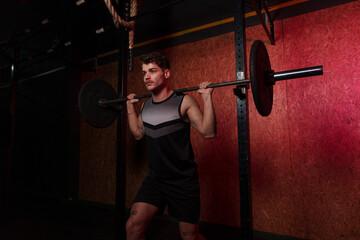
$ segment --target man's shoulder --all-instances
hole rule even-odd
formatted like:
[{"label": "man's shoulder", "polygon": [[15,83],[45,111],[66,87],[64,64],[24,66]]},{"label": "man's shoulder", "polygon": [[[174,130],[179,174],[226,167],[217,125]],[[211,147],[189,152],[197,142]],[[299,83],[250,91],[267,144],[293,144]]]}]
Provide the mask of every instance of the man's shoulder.
[{"label": "man's shoulder", "polygon": [[185,101],[189,103],[190,104],[196,104],[197,102],[197,101],[193,96],[186,94],[185,93],[183,101],[185,102]]},{"label": "man's shoulder", "polygon": [[185,94],[184,99],[183,97],[182,105],[183,109],[187,109],[186,110],[194,106],[199,106],[199,105],[197,101],[193,96]]}]

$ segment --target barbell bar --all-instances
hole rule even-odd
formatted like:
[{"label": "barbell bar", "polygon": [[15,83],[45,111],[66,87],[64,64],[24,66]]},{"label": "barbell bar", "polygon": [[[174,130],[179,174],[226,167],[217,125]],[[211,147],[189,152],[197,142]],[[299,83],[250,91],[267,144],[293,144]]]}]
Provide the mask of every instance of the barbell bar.
[{"label": "barbell bar", "polygon": [[[208,85],[207,88],[216,88],[234,85],[243,86],[248,83],[251,83],[251,89],[255,105],[259,113],[263,116],[268,116],[272,110],[273,98],[273,85],[278,81],[314,76],[323,74],[323,66],[317,66],[278,72],[274,72],[271,68],[268,53],[264,44],[260,40],[255,40],[251,48],[250,55],[250,79],[246,79],[227,82],[215,83]],[[101,128],[108,127],[115,121],[117,108],[115,104],[125,103],[129,98],[118,98],[114,89],[106,81],[99,79],[94,79],[87,82],[81,87],[78,99],[79,110],[85,121],[94,127]],[[176,92],[186,92],[199,90],[199,86],[191,87],[174,90]],[[149,98],[151,94],[135,96],[136,99]]]},{"label": "barbell bar", "polygon": [[[274,85],[274,82],[284,80],[320,75],[323,73],[323,67],[321,66],[317,66],[292,70],[275,73],[269,72],[267,78],[268,84]],[[228,86],[235,85],[240,85],[244,84],[251,83],[250,77],[249,79],[239,80],[224,82],[216,83],[208,85],[206,88],[215,88]],[[99,105],[105,108],[108,104],[117,103],[123,103],[130,99],[126,98],[118,98],[110,100],[104,99],[99,99]],[[180,93],[194,91],[199,90],[200,86],[196,86],[192,87],[185,88],[173,90],[176,92]],[[133,97],[136,99],[148,98],[152,96],[151,94],[146,94]]]}]

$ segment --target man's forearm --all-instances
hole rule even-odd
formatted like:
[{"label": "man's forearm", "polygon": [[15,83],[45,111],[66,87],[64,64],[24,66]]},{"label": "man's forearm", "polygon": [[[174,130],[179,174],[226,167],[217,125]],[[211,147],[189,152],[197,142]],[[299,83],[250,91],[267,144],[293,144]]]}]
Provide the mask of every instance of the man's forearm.
[{"label": "man's forearm", "polygon": [[127,104],[127,112],[129,127],[132,134],[137,140],[141,139],[145,133],[144,129],[143,128],[138,126],[139,120],[139,116],[138,116],[134,107],[134,106],[129,104],[128,106]]},{"label": "man's forearm", "polygon": [[215,112],[212,101],[211,95],[207,96],[203,96],[204,109],[203,118],[204,133],[204,137],[208,138],[212,138],[215,137],[216,133],[216,119]]}]

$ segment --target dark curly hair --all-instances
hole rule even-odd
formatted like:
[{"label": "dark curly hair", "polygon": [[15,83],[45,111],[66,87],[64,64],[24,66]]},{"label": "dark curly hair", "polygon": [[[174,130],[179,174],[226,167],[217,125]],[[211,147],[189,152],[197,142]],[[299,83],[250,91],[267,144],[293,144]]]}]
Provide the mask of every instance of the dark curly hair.
[{"label": "dark curly hair", "polygon": [[140,65],[154,63],[158,65],[163,71],[167,69],[170,69],[170,64],[168,58],[162,54],[155,52],[150,52],[152,53],[145,54],[140,57]]}]

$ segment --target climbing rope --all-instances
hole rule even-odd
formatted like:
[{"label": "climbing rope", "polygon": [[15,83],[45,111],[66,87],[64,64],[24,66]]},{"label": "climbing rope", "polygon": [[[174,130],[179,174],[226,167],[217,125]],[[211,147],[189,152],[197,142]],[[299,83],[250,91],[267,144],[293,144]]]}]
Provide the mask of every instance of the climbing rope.
[{"label": "climbing rope", "polygon": [[[135,22],[134,20],[130,21],[126,21],[119,16],[111,2],[111,0],[104,0],[105,3],[110,12],[113,17],[114,24],[118,29],[121,26],[125,27],[128,31],[129,37],[129,70],[131,71],[133,68],[133,56],[134,36]],[[131,0],[130,7],[130,17],[132,17],[136,15],[138,10],[138,4],[137,0]]]}]

